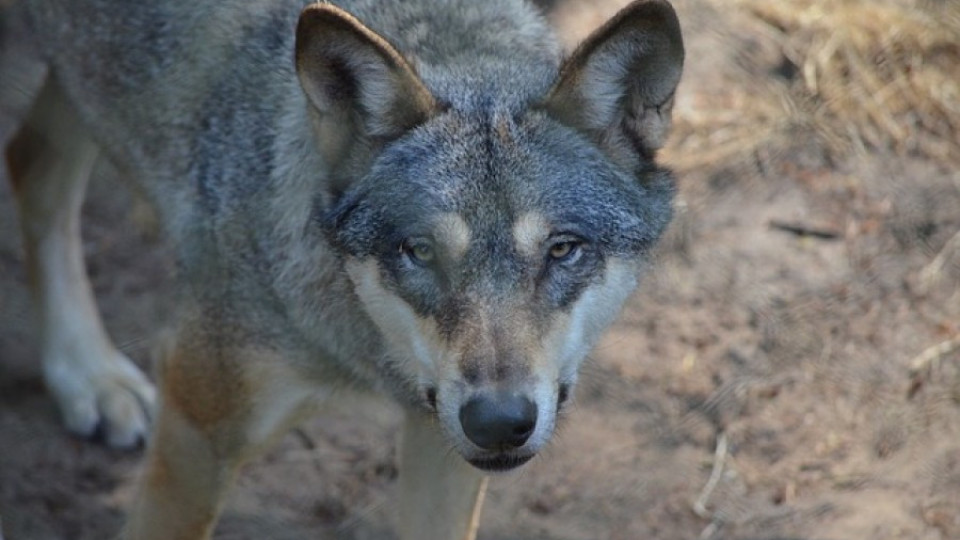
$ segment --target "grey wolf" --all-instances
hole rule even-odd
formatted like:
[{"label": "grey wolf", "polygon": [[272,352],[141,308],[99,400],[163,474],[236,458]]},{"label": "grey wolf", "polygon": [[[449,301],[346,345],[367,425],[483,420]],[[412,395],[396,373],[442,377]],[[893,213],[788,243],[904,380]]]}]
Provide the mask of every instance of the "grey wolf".
[{"label": "grey wolf", "polygon": [[[235,470],[299,421],[349,389],[387,394],[407,410],[400,456],[399,536],[408,540],[473,538],[486,473],[514,469],[534,457],[549,440],[584,358],[634,288],[651,249],[672,217],[673,176],[653,161],[669,130],[671,106],[682,68],[683,48],[677,16],[665,0],[633,2],[564,59],[549,28],[533,8],[515,0],[351,1],[307,5],[297,0],[154,1],[82,0],[4,0],[0,13],[0,75],[4,116],[23,120],[17,133],[4,133],[41,327],[44,376],[70,430],[83,435],[100,428],[111,445],[128,446],[151,434],[140,493],[123,534],[131,540],[208,538]],[[91,166],[99,154],[112,161],[156,207],[176,256],[179,288],[177,322],[156,366],[157,390],[110,342],[98,318],[78,247],[78,210]]]}]

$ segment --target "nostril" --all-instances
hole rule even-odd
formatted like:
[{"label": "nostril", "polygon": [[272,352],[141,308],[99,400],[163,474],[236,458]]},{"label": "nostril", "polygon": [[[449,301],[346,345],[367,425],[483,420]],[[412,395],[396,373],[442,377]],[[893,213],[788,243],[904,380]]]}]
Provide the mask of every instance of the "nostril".
[{"label": "nostril", "polygon": [[525,443],[525,439],[529,437],[532,433],[534,429],[535,425],[532,421],[531,423],[516,426],[513,431],[513,435],[518,438],[523,437]]},{"label": "nostril", "polygon": [[430,408],[435,411],[437,410],[437,391],[435,387],[428,387],[425,392],[426,401]]},{"label": "nostril", "polygon": [[461,408],[459,416],[464,433],[468,439],[479,447],[486,450],[504,450],[523,446],[535,430],[537,418],[537,408],[535,403],[525,397],[509,394],[499,393],[495,395],[482,395],[472,398]]}]

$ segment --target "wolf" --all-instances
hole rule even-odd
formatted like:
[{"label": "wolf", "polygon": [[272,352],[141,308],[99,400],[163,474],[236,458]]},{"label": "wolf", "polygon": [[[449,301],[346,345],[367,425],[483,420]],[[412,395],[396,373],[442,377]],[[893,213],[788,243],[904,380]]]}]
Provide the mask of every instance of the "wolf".
[{"label": "wolf", "polygon": [[[3,0],[0,6],[0,124],[19,213],[39,324],[44,378],[70,431],[86,436],[99,431],[112,446],[130,447],[149,437],[144,474],[123,535],[130,540],[208,538],[238,466],[261,452],[289,428],[349,391],[387,395],[406,411],[399,456],[399,536],[406,540],[473,539],[487,475],[520,467],[546,446],[577,380],[578,367],[629,296],[670,218],[675,179],[654,161],[667,136],[685,52],[676,13],[665,0],[641,0],[628,5],[566,57],[541,14],[520,0],[350,0],[308,4],[300,0],[160,0],[145,3],[116,0]],[[99,155],[114,163],[156,209],[177,267],[177,315],[155,367],[156,388],[110,341],[96,312],[80,249],[79,211],[88,177]]]}]

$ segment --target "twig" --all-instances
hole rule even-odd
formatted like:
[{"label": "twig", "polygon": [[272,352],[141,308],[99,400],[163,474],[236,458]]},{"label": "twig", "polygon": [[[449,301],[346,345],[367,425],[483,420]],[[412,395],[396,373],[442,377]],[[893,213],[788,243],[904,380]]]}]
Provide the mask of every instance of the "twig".
[{"label": "twig", "polygon": [[317,446],[315,442],[311,436],[306,433],[303,429],[298,427],[293,429],[292,433],[295,437],[299,439],[305,448],[310,451],[316,450]]},{"label": "twig", "polygon": [[797,223],[789,223],[777,220],[771,220],[769,223],[770,228],[794,234],[801,237],[809,237],[826,240],[834,240],[840,237],[840,233],[834,230],[830,230]]},{"label": "twig", "polygon": [[960,349],[960,334],[951,338],[930,347],[929,347],[911,360],[909,371],[911,377],[914,378],[921,376],[922,372],[928,372],[939,368],[939,364],[942,358],[954,351]]},{"label": "twig", "polygon": [[715,452],[712,472],[707,482],[693,506],[693,510],[695,514],[702,518],[707,519],[713,517],[706,507],[707,502],[718,484],[722,474],[727,454],[727,440],[725,432],[721,432],[718,436]]},{"label": "twig", "polygon": [[910,384],[907,391],[907,398],[912,399],[920,390],[933,371],[938,370],[943,357],[956,350],[960,350],[960,335],[958,335],[930,347],[929,347],[911,360],[909,370]]},{"label": "twig", "polygon": [[487,488],[489,477],[484,476],[479,487],[477,496],[471,516],[467,532],[463,540],[475,540],[478,532],[481,514]]},{"label": "twig", "polygon": [[921,291],[925,293],[929,291],[939,280],[950,259],[954,257],[960,257],[960,231],[956,231],[958,232],[949,240],[945,244],[941,250],[928,265],[923,268],[919,274],[919,278]]},{"label": "twig", "polygon": [[720,527],[721,524],[719,520],[714,520],[705,527],[701,532],[699,536],[699,540],[709,540],[714,537]]}]

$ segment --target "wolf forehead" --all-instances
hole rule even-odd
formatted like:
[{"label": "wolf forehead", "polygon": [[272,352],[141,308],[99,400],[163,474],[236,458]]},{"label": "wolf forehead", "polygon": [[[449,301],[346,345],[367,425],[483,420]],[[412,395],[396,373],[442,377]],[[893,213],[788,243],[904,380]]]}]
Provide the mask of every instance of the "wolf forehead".
[{"label": "wolf forehead", "polygon": [[537,108],[519,112],[494,109],[483,111],[445,111],[386,146],[363,177],[352,184],[320,219],[335,245],[356,256],[372,255],[409,237],[432,236],[437,228],[449,230],[449,219],[438,221],[438,216],[456,215],[474,238],[510,240],[518,222],[538,216],[527,228],[537,225],[553,233],[567,233],[603,249],[609,255],[634,255],[647,249],[660,235],[670,219],[674,183],[670,172],[646,161],[635,171],[625,171],[606,157],[598,147],[581,134],[562,125]]}]

